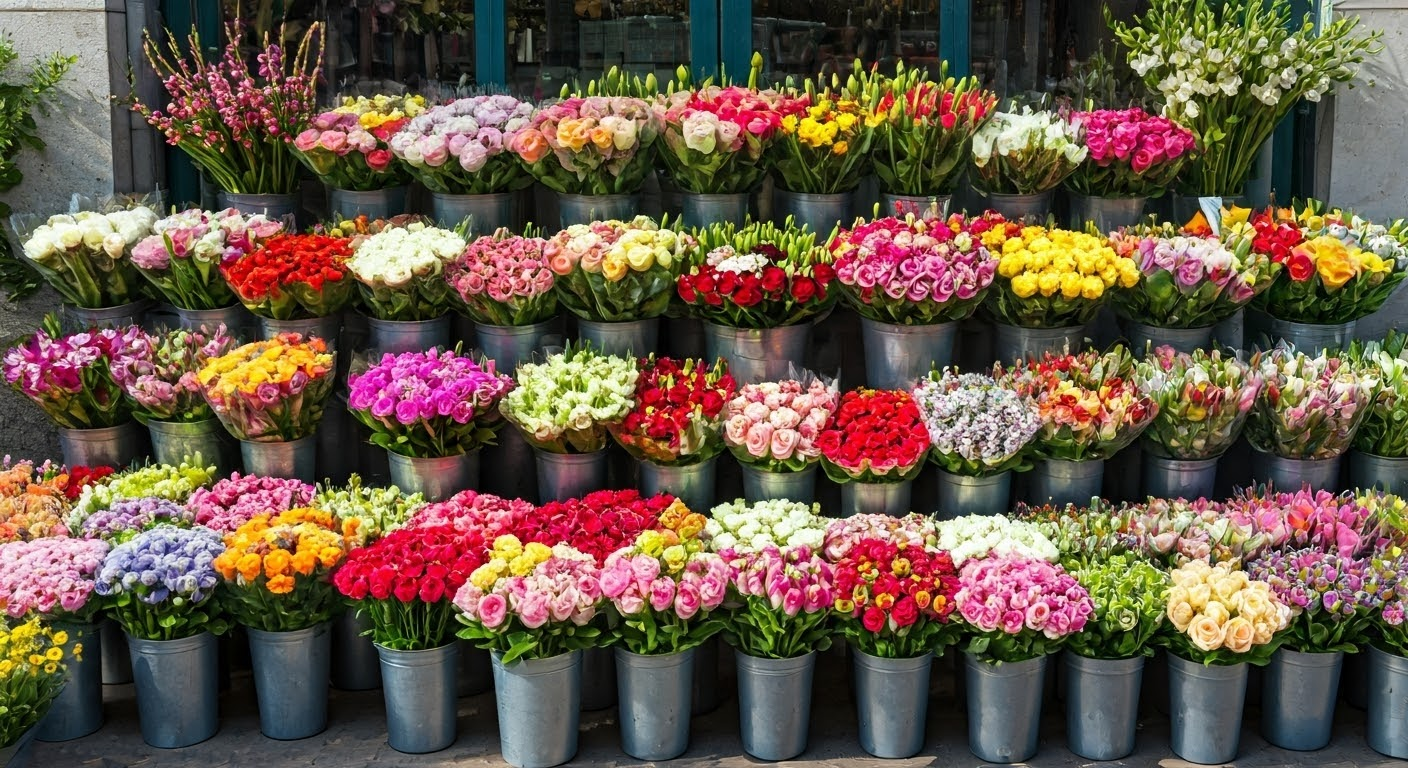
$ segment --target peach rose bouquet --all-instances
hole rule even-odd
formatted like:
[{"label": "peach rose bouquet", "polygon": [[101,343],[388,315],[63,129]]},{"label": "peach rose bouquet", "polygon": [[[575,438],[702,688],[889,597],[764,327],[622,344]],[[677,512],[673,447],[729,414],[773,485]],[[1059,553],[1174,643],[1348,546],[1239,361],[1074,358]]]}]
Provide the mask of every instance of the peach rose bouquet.
[{"label": "peach rose bouquet", "polygon": [[507,144],[540,183],[558,193],[589,195],[630,194],[637,193],[654,167],[654,143],[661,134],[663,123],[650,102],[641,98],[622,96],[589,96],[569,98],[541,109],[533,115],[528,126],[514,135]]},{"label": "peach rose bouquet", "polygon": [[1168,650],[1183,659],[1208,665],[1230,665],[1245,662],[1260,666],[1268,663],[1276,648],[1276,635],[1286,629],[1292,616],[1292,611],[1267,582],[1252,579],[1234,562],[1211,565],[1201,560],[1193,560],[1171,571],[1172,584],[1167,597],[1167,617],[1162,642]]}]

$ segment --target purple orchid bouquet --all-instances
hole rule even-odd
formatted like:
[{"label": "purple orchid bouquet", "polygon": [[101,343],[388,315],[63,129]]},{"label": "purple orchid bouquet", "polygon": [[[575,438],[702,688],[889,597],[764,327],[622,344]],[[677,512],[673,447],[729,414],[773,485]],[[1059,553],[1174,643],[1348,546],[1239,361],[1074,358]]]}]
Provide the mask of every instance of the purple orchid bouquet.
[{"label": "purple orchid bouquet", "polygon": [[990,376],[979,374],[960,374],[950,368],[920,382],[912,393],[930,437],[931,445],[930,459],[950,474],[972,477],[982,477],[1025,468],[1031,444],[1043,426],[1037,408],[1029,399],[1001,386]]},{"label": "purple orchid bouquet", "polygon": [[1359,426],[1371,410],[1378,379],[1347,359],[1323,353],[1313,356],[1279,347],[1253,356],[1251,363],[1265,378],[1265,387],[1254,407],[1246,428],[1248,440],[1256,450],[1285,458],[1306,459],[1324,459],[1338,457],[1349,449]]},{"label": "purple orchid bouquet", "polygon": [[138,242],[131,251],[131,261],[167,302],[178,308],[188,310],[210,310],[227,308],[238,304],[238,298],[221,272],[220,266],[256,250],[263,241],[284,230],[284,224],[258,213],[247,217],[234,208],[210,213],[197,208],[173,214],[153,225],[154,234]]},{"label": "purple orchid bouquet", "polygon": [[1357,652],[1374,617],[1382,608],[1384,584],[1371,560],[1347,558],[1315,548],[1271,552],[1250,563],[1246,568],[1249,579],[1269,583],[1272,591],[1291,609],[1290,625],[1279,635],[1282,646],[1299,653]]},{"label": "purple orchid bouquet", "polygon": [[5,380],[12,388],[38,405],[57,426],[68,429],[87,429],[111,427],[128,422],[131,418],[131,407],[111,372],[114,360],[129,352],[145,334],[133,325],[124,329],[107,329],[64,335],[42,329],[18,345],[9,349],[4,356],[2,368]]},{"label": "purple orchid bouquet", "polygon": [[196,515],[190,508],[166,499],[155,497],[116,500],[107,508],[94,511],[78,520],[75,533],[81,538],[100,540],[115,544],[130,540],[142,532],[160,525],[170,525],[189,528]]},{"label": "purple orchid bouquet", "polygon": [[517,135],[528,127],[534,111],[533,105],[506,95],[485,95],[462,99],[432,108],[410,120],[388,141],[392,152],[409,167],[411,175],[433,193],[471,195],[502,193],[526,187],[532,183],[532,178],[510,147]]},{"label": "purple orchid bouquet", "polygon": [[504,422],[497,403],[514,387],[512,378],[497,373],[492,360],[482,365],[451,350],[423,352],[409,352],[398,355],[387,354],[367,370],[350,376],[349,408],[355,417],[372,430],[372,443],[400,455],[418,458],[443,457],[466,454],[494,441],[495,432]]},{"label": "purple orchid bouquet", "polygon": [[144,424],[150,421],[190,423],[215,418],[202,393],[195,374],[210,360],[230,352],[238,345],[238,341],[228,333],[224,325],[219,325],[213,333],[181,329],[154,335],[139,333],[131,343],[114,356],[111,366],[112,378],[131,401],[136,418]]},{"label": "purple orchid bouquet", "polygon": [[192,512],[194,523],[222,534],[232,533],[255,516],[262,514],[275,514],[311,505],[316,487],[299,480],[245,475],[237,472],[207,488],[200,488],[191,494],[186,506]]},{"label": "purple orchid bouquet", "polygon": [[172,640],[195,636],[205,632],[223,634],[227,625],[214,595],[221,580],[213,562],[226,549],[221,535],[204,527],[184,528],[161,526],[141,533],[109,551],[95,578],[95,591],[107,611],[131,637],[146,640]]},{"label": "purple orchid bouquet", "polygon": [[0,604],[9,618],[20,619],[30,615],[37,615],[52,620],[86,623],[94,619],[98,611],[98,601],[91,600],[95,587],[94,578],[109,550],[109,544],[103,541],[66,538],[42,538],[31,541],[13,542],[0,547]]},{"label": "purple orchid bouquet", "polygon": [[1265,255],[1252,250],[1246,242],[1229,246],[1213,238],[1156,233],[1147,235],[1127,234],[1114,236],[1111,242],[1117,253],[1134,260],[1142,276],[1133,289],[1115,292],[1116,306],[1121,315],[1133,321],[1161,328],[1199,328],[1211,326],[1230,317],[1273,284],[1282,266]]}]

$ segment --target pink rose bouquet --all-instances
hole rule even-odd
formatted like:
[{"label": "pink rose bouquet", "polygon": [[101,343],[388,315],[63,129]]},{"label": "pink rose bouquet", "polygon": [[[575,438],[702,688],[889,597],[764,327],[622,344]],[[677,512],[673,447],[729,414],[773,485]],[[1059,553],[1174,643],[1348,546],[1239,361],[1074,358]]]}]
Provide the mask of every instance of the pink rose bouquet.
[{"label": "pink rose bouquet", "polygon": [[91,600],[95,585],[94,578],[109,550],[109,544],[105,541],[74,538],[42,538],[31,541],[17,541],[0,546],[0,603],[9,619],[22,619],[28,615],[36,615],[58,621],[87,622],[93,619],[98,609],[98,601]]},{"label": "pink rose bouquet", "polygon": [[40,330],[18,345],[7,350],[0,368],[8,385],[39,406],[58,427],[70,429],[104,428],[129,422],[132,409],[111,372],[115,360],[132,350],[145,335],[140,329],[132,326],[122,330],[106,329],[63,336]]},{"label": "pink rose bouquet", "polygon": [[963,651],[987,663],[1012,663],[1042,657],[1056,650],[1067,637],[1081,631],[1095,609],[1087,591],[1061,567],[1042,560],[1017,556],[968,560],[959,573],[959,590],[955,597],[958,613],[969,628],[969,635]]},{"label": "pink rose bouquet", "polygon": [[404,166],[396,162],[387,142],[411,119],[426,110],[423,97],[378,95],[373,97],[345,98],[340,106],[317,115],[294,140],[295,155],[329,187],[343,190],[366,191],[380,190],[405,184],[410,176]]},{"label": "pink rose bouquet", "polygon": [[132,403],[138,421],[193,422],[214,418],[213,413],[204,399],[194,376],[211,359],[221,356],[234,349],[237,343],[221,324],[213,333],[180,329],[156,335],[141,334],[127,347],[114,356],[111,366],[112,377]]},{"label": "pink rose bouquet", "polygon": [[514,153],[514,141],[529,125],[534,105],[503,94],[460,99],[448,104],[434,107],[410,120],[390,141],[391,151],[408,166],[411,174],[432,192],[446,194],[487,194],[511,191],[530,185],[531,179]]},{"label": "pink rose bouquet", "polygon": [[724,416],[724,442],[740,463],[768,472],[794,472],[804,470],[821,458],[821,451],[817,439],[830,421],[839,401],[839,394],[833,383],[814,378],[805,383],[796,379],[743,385],[727,404]]},{"label": "pink rose bouquet", "polygon": [[663,97],[654,105],[663,125],[663,147],[660,152],[661,162],[672,180],[684,191],[699,194],[734,194],[750,192],[760,183],[767,170],[761,161],[764,150],[781,128],[781,115],[774,105],[784,97],[780,93],[736,86],[707,86],[693,91],[679,91]]},{"label": "pink rose bouquet", "polygon": [[194,514],[194,523],[228,535],[257,515],[283,512],[309,506],[314,496],[315,487],[299,480],[242,475],[237,472],[207,488],[199,488],[190,494],[186,505]]},{"label": "pink rose bouquet", "polygon": [[511,235],[481,237],[469,243],[464,252],[445,267],[445,278],[462,302],[463,311],[475,322],[483,325],[519,327],[543,322],[555,316],[559,297],[554,289],[556,275],[549,267],[545,248],[548,242],[542,238]]},{"label": "pink rose bouquet", "polygon": [[733,595],[738,603],[727,619],[726,640],[741,652],[754,657],[779,659],[800,657],[831,646],[832,632],[829,622],[837,594],[832,566],[806,546],[782,548],[767,547],[744,555],[728,549],[718,553],[728,562],[732,575]]},{"label": "pink rose bouquet", "polygon": [[1139,266],[1140,280],[1134,288],[1114,293],[1115,308],[1126,318],[1149,325],[1167,328],[1199,328],[1213,325],[1230,317],[1273,284],[1282,267],[1267,256],[1249,248],[1245,242],[1226,245],[1214,238],[1132,234],[1112,237],[1111,244],[1119,255],[1130,258]]},{"label": "pink rose bouquet", "polygon": [[570,226],[549,239],[543,251],[552,272],[557,276],[555,287],[561,304],[579,318],[595,322],[629,321],[659,317],[668,308],[677,276],[696,241],[689,235],[671,227],[668,219],[659,224],[641,215],[629,222],[612,220]]},{"label": "pink rose bouquet", "polygon": [[1150,114],[1137,107],[1123,110],[1101,110],[1074,113],[1071,118],[1084,128],[1084,142],[1089,154],[1067,181],[1069,187],[1081,195],[1106,198],[1159,197],[1173,185],[1179,174],[1195,154],[1197,142],[1191,131],[1164,117]]},{"label": "pink rose bouquet", "polygon": [[938,532],[933,519],[918,513],[911,513],[902,517],[879,514],[859,514],[831,521],[826,527],[822,555],[829,562],[836,563],[850,556],[853,549],[864,540],[891,542],[906,548],[937,550]]},{"label": "pink rose bouquet", "polygon": [[643,532],[633,544],[609,556],[602,567],[600,581],[603,594],[621,620],[612,629],[615,641],[631,653],[645,655],[677,653],[696,647],[723,629],[722,622],[711,615],[723,605],[732,576],[728,563],[716,554],[706,552],[698,538],[682,538],[674,530]]},{"label": "pink rose bouquet", "polygon": [[141,240],[132,249],[131,261],[151,283],[164,299],[180,309],[193,310],[221,309],[235,305],[238,300],[219,267],[256,250],[263,241],[282,231],[285,225],[259,214],[246,217],[233,208],[215,212],[192,209],[171,215],[152,226],[154,234]]},{"label": "pink rose bouquet", "polygon": [[662,130],[662,119],[647,100],[627,96],[590,96],[569,98],[541,109],[533,115],[529,126],[506,143],[539,182],[558,193],[588,195],[633,194],[640,190],[647,175],[653,171],[654,145]]}]

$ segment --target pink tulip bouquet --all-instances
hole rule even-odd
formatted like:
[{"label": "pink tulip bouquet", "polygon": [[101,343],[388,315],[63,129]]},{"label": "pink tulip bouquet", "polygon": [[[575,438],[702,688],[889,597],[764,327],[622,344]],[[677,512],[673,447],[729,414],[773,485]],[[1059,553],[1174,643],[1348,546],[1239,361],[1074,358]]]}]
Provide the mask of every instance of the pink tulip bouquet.
[{"label": "pink tulip bouquet", "polygon": [[1150,556],[1173,567],[1194,560],[1214,563],[1250,561],[1271,546],[1273,538],[1255,522],[1240,515],[1229,514],[1226,505],[1202,498],[1194,500],[1172,500],[1152,499],[1140,510],[1136,529],[1144,539],[1144,550]]},{"label": "pink tulip bouquet", "polygon": [[1183,460],[1201,460],[1220,456],[1236,441],[1262,389],[1263,381],[1261,373],[1246,363],[1216,350],[1209,353],[1199,350],[1190,355],[1165,346],[1158,348],[1138,366],[1134,375],[1138,386],[1149,394],[1157,405],[1157,414],[1143,435],[1146,448],[1161,456]]},{"label": "pink tulip bouquet", "polygon": [[1081,631],[1095,609],[1087,591],[1061,567],[1042,560],[1017,555],[967,560],[959,574],[959,589],[955,597],[958,613],[969,629],[962,648],[964,652],[988,663],[1011,663],[1042,657],[1056,650],[1067,637]]},{"label": "pink tulip bouquet", "polygon": [[527,129],[534,111],[532,104],[506,94],[476,96],[433,107],[412,119],[390,139],[390,148],[409,168],[411,175],[433,192],[448,194],[488,194],[512,191],[530,185],[531,179],[515,155],[514,143],[519,134]]},{"label": "pink tulip bouquet", "polygon": [[806,546],[781,549],[769,546],[748,554],[727,550],[719,553],[729,565],[732,575],[732,594],[738,603],[727,619],[726,639],[740,651],[754,657],[779,659],[800,657],[812,652],[829,648],[832,640],[831,612],[837,596],[832,566]]},{"label": "pink tulip bouquet", "polygon": [[7,350],[0,365],[6,383],[39,406],[58,427],[69,429],[85,429],[109,427],[129,422],[132,411],[121,387],[114,380],[111,371],[115,360],[131,351],[145,336],[140,329],[132,326],[122,330],[106,329],[63,336],[40,330],[18,345]]},{"label": "pink tulip bouquet", "polygon": [[340,106],[315,116],[308,127],[296,136],[294,143],[297,157],[329,187],[345,190],[368,191],[384,189],[405,184],[409,177],[405,167],[396,162],[387,142],[413,118],[425,111],[425,101],[421,96],[346,97]]},{"label": "pink tulip bouquet", "polygon": [[0,605],[9,619],[21,619],[34,614],[55,621],[86,623],[94,620],[99,609],[98,600],[91,600],[95,585],[94,578],[109,550],[109,544],[103,540],[75,538],[40,538],[32,541],[15,541],[0,547]]},{"label": "pink tulip bouquet", "polygon": [[1173,185],[1179,174],[1196,153],[1196,139],[1191,131],[1164,117],[1150,114],[1136,107],[1123,110],[1101,110],[1074,113],[1071,118],[1084,129],[1084,143],[1089,154],[1065,183],[1080,195],[1108,198],[1159,197]]},{"label": "pink tulip bouquet", "polygon": [[655,142],[661,133],[663,122],[650,103],[642,98],[626,96],[589,96],[569,98],[538,110],[527,128],[517,133],[507,144],[540,183],[558,193],[588,195],[631,194],[638,192],[653,169]]},{"label": "pink tulip bouquet", "polygon": [[794,472],[803,470],[820,459],[821,453],[817,440],[830,421],[839,401],[839,394],[834,384],[817,378],[804,382],[796,379],[743,385],[726,406],[724,418],[724,442],[740,463],[770,472]]},{"label": "pink tulip bouquet", "polygon": [[139,334],[131,344],[114,355],[111,366],[111,376],[132,403],[136,418],[142,422],[197,422],[215,417],[202,395],[195,375],[210,360],[230,352],[238,345],[222,324],[212,333],[182,329],[165,332],[157,335]]},{"label": "pink tulip bouquet", "polygon": [[840,291],[860,315],[873,321],[896,325],[930,325],[966,319],[979,307],[994,279],[998,260],[979,239],[939,218],[910,218],[884,218],[841,230],[830,245]]},{"label": "pink tulip bouquet", "polygon": [[1113,235],[1111,243],[1120,256],[1132,259],[1138,266],[1141,276],[1138,284],[1129,290],[1115,292],[1116,307],[1122,316],[1141,323],[1163,328],[1199,328],[1213,325],[1230,317],[1273,284],[1282,267],[1266,255],[1250,249],[1245,241],[1226,245],[1215,238],[1188,236],[1142,235]]},{"label": "pink tulip bouquet", "polygon": [[474,322],[485,325],[518,327],[532,325],[551,319],[557,313],[558,297],[554,289],[556,274],[549,268],[545,248],[548,242],[542,238],[513,235],[482,236],[469,243],[464,252],[445,267],[445,277],[462,303],[463,310]]},{"label": "pink tulip bouquet", "polygon": [[1322,459],[1340,456],[1349,449],[1359,425],[1370,412],[1377,380],[1372,374],[1356,367],[1350,360],[1322,353],[1314,357],[1281,347],[1253,356],[1252,363],[1265,379],[1265,389],[1255,405],[1247,426],[1248,440],[1256,450],[1285,458]]},{"label": "pink tulip bouquet", "polygon": [[706,552],[698,538],[682,538],[673,530],[643,532],[632,545],[609,556],[603,565],[600,580],[603,594],[621,620],[613,623],[614,641],[631,653],[645,655],[676,653],[696,647],[723,629],[723,624],[715,615],[726,599],[732,574],[728,563],[717,554]]},{"label": "pink tulip bouquet", "polygon": [[1269,547],[1276,550],[1311,548],[1334,553],[1347,560],[1366,556],[1374,551],[1392,546],[1392,540],[1370,505],[1348,493],[1336,494],[1323,490],[1276,491],[1268,488],[1247,488],[1228,500],[1225,506],[1227,518],[1239,525],[1249,526],[1267,539]]},{"label": "pink tulip bouquet", "polygon": [[654,107],[662,122],[662,146],[660,159],[670,177],[683,191],[699,194],[733,194],[751,192],[761,181],[767,170],[761,161],[764,150],[781,129],[781,115],[774,106],[784,97],[780,93],[736,86],[708,86],[694,91],[683,90],[660,98]]},{"label": "pink tulip bouquet", "polygon": [[258,213],[247,217],[232,208],[214,212],[192,209],[174,214],[157,222],[153,227],[154,234],[140,241],[132,250],[131,261],[166,301],[181,309],[202,310],[221,309],[235,305],[238,299],[220,270],[220,266],[256,250],[263,241],[284,230],[283,224]]}]

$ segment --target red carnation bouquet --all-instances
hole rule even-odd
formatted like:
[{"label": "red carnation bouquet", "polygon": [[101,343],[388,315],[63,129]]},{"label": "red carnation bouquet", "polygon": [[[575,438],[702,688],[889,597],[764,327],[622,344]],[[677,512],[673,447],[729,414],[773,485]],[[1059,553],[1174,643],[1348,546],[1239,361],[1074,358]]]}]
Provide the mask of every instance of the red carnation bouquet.
[{"label": "red carnation bouquet", "polygon": [[709,367],[699,360],[688,359],[681,361],[666,357],[652,356],[641,361],[641,371],[634,396],[635,406],[621,423],[609,427],[617,442],[638,459],[664,465],[691,465],[710,459],[723,449],[721,427],[726,405],[736,392],[736,383],[721,361]]},{"label": "red carnation bouquet", "polygon": [[458,528],[447,523],[403,528],[389,534],[367,547],[353,550],[334,576],[334,584],[342,595],[357,602],[359,609],[368,613],[373,625],[372,636],[377,644],[396,650],[426,650],[443,646],[454,641],[457,626],[451,601],[472,572],[482,564],[490,543],[477,527]]},{"label": "red carnation bouquet", "polygon": [[698,245],[691,257],[691,268],[677,280],[678,293],[693,315],[711,323],[735,328],[764,329],[798,324],[819,314],[833,305],[837,295],[829,289],[836,275],[828,249],[817,245],[815,233],[790,228],[780,228],[769,222],[750,224],[741,228],[731,223],[717,223],[696,232]]},{"label": "red carnation bouquet", "polygon": [[525,543],[536,542],[551,546],[562,542],[595,558],[598,565],[602,565],[610,554],[633,544],[640,532],[662,529],[662,516],[677,514],[678,509],[688,510],[673,496],[664,493],[644,499],[636,490],[604,490],[591,493],[582,498],[550,502],[539,507],[518,535]]},{"label": "red carnation bouquet", "polygon": [[957,622],[949,622],[958,588],[958,572],[949,554],[882,538],[865,538],[854,545],[846,556],[834,565],[839,632],[863,653],[884,658],[914,658],[956,644],[960,635]]},{"label": "red carnation bouquet", "polygon": [[930,447],[929,433],[917,405],[909,393],[897,390],[880,390],[863,388],[844,393],[831,426],[822,432],[818,440],[825,472],[834,482],[896,483],[913,478],[919,471]]},{"label": "red carnation bouquet", "polygon": [[351,239],[317,234],[280,234],[266,240],[260,247],[221,266],[222,275],[243,304],[256,316],[277,320],[293,320],[326,317],[344,309],[354,296],[356,281],[349,278],[344,266],[352,251]]}]

